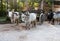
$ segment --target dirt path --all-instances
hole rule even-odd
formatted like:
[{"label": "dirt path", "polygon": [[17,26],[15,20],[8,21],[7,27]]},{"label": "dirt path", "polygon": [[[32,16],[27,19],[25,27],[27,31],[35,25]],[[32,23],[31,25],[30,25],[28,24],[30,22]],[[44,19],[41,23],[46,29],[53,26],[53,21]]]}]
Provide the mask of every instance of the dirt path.
[{"label": "dirt path", "polygon": [[44,25],[37,25],[37,27],[33,29],[32,28],[29,30],[21,30],[20,26],[23,24],[19,24],[19,26],[15,26],[14,24],[8,24],[0,25],[0,41],[60,41],[60,27],[59,29],[60,26],[56,25],[58,26],[54,25],[53,25],[46,23],[42,24]]},{"label": "dirt path", "polygon": [[17,26],[14,24],[2,24],[4,25],[0,24],[0,31],[7,31],[18,30],[23,30],[25,25],[23,24],[25,23],[22,23]]}]

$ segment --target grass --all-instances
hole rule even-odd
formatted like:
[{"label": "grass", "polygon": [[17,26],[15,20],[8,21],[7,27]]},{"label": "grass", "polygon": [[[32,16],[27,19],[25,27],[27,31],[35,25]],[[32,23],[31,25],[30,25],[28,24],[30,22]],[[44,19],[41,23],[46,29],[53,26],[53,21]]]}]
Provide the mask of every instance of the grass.
[{"label": "grass", "polygon": [[6,17],[0,17],[0,22],[6,21]]}]

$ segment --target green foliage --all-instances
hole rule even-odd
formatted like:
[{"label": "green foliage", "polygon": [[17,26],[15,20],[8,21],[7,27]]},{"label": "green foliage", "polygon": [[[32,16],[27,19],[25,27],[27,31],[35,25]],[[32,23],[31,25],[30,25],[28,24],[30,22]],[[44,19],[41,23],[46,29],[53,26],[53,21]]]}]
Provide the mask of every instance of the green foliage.
[{"label": "green foliage", "polygon": [[[32,8],[36,6],[40,6],[39,5],[41,1],[42,0],[14,0],[17,2],[14,4],[13,5],[13,0],[12,1],[8,3],[8,4],[10,7],[8,8],[12,9],[16,9],[14,8],[19,9],[20,9],[20,8],[25,6],[25,2],[28,1],[29,6],[33,7]],[[4,0],[2,1],[2,5],[0,2],[1,5],[3,6],[0,8],[0,11],[2,7],[3,11],[6,11],[7,10],[7,2],[8,1]],[[34,4],[37,3],[37,5]],[[48,4],[50,4],[49,2]],[[16,5],[17,4],[17,7]],[[16,6],[16,7],[15,8],[15,6]]]},{"label": "green foliage", "polygon": [[6,17],[0,17],[0,22],[5,21],[6,21]]},{"label": "green foliage", "polygon": [[47,0],[44,2],[48,3],[49,7],[50,6],[53,4],[54,0]]},{"label": "green foliage", "polygon": [[6,1],[5,0],[1,0],[0,3],[0,10],[5,11],[6,9]]}]

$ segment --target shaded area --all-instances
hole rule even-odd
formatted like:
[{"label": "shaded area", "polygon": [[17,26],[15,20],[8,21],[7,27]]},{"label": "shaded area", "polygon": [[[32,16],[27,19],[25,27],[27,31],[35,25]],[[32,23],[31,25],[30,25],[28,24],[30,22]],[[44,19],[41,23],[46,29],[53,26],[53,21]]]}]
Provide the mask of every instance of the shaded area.
[{"label": "shaded area", "polygon": [[54,5],[60,5],[60,1],[54,1]]},{"label": "shaded area", "polygon": [[10,23],[10,19],[7,17],[0,17],[0,24],[5,24]]}]

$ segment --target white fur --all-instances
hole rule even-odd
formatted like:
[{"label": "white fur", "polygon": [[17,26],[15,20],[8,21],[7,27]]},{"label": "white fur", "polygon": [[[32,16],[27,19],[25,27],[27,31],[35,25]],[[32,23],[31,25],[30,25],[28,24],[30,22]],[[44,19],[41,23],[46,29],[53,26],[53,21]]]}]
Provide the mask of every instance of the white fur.
[{"label": "white fur", "polygon": [[25,21],[25,17],[27,16],[22,13],[21,17],[22,21]]},{"label": "white fur", "polygon": [[[8,13],[8,17],[10,17],[11,23],[15,22],[16,19],[19,19],[20,16],[19,16],[19,12],[14,12],[14,13],[17,13],[17,15],[16,14],[14,14],[14,16],[12,16],[13,13],[11,12]],[[13,17],[13,18],[12,18]]]},{"label": "white fur", "polygon": [[[29,21],[32,21],[36,20],[36,14],[34,13],[29,13]],[[25,20],[26,15],[23,14],[21,15],[22,21],[26,21]]]},{"label": "white fur", "polygon": [[[22,17],[25,17],[23,18],[22,19],[22,22],[23,20],[28,27],[31,23],[31,22],[36,21],[36,14],[34,13],[29,13],[29,14],[28,18],[26,15],[22,14]],[[32,23],[32,25],[33,25],[33,24]]]},{"label": "white fur", "polygon": [[54,14],[53,18],[56,19],[60,19],[60,14]]},{"label": "white fur", "polygon": [[10,10],[8,13],[8,17],[12,17],[12,12]]},{"label": "white fur", "polygon": [[[14,14],[14,18],[18,19],[19,18],[19,12],[14,12],[14,13],[17,13],[17,15],[16,14]],[[18,16],[17,16],[18,15]]]},{"label": "white fur", "polygon": [[32,21],[36,20],[36,14],[34,13],[30,13],[30,17],[29,15],[30,21]]}]

